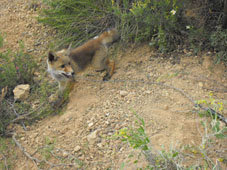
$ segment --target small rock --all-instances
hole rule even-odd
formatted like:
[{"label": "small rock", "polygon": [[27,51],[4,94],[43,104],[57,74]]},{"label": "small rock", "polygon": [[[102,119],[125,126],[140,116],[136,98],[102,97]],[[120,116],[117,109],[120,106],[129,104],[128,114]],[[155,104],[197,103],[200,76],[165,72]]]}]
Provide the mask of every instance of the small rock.
[{"label": "small rock", "polygon": [[25,139],[25,137],[21,137],[21,141],[24,141]]},{"label": "small rock", "polygon": [[67,157],[68,156],[68,152],[65,152],[65,150],[62,154],[63,157]]},{"label": "small rock", "polygon": [[127,91],[120,91],[120,95],[121,97],[125,97],[128,93]]},{"label": "small rock", "polygon": [[144,92],[147,94],[151,94],[151,91],[148,90]]},{"label": "small rock", "polygon": [[16,100],[23,101],[27,99],[29,95],[30,87],[30,85],[28,84],[23,84],[16,86],[13,91],[14,95],[14,99]]},{"label": "small rock", "polygon": [[98,143],[97,146],[101,148],[102,147],[102,143]]},{"label": "small rock", "polygon": [[200,82],[197,84],[201,87],[203,87],[203,83],[201,82]]},{"label": "small rock", "polygon": [[87,139],[88,141],[93,140],[97,137],[97,131],[95,131],[93,132],[87,136]]},{"label": "small rock", "polygon": [[88,127],[90,127],[94,125],[94,123],[92,122],[88,124]]},{"label": "small rock", "polygon": [[77,152],[81,150],[81,147],[79,145],[74,148],[74,152]]}]

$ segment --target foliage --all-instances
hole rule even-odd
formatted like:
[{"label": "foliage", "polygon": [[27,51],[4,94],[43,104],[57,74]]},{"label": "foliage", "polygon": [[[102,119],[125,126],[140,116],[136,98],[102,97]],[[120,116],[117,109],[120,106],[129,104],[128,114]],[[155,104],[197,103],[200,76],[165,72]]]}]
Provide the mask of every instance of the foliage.
[{"label": "foliage", "polygon": [[138,120],[136,123],[138,126],[139,127],[135,129],[131,128],[130,129],[126,128],[120,129],[118,133],[115,134],[116,137],[121,137],[121,140],[124,142],[128,142],[133,149],[140,149],[144,151],[147,151],[149,149],[148,144],[150,141],[145,132],[144,127],[145,129],[145,124],[143,119],[142,119],[137,116]]},{"label": "foliage", "polygon": [[41,12],[40,17],[38,18],[41,23],[47,24],[58,30],[62,38],[63,43],[68,42],[77,41],[76,45],[80,44],[86,40],[97,35],[105,29],[114,25],[111,22],[111,17],[110,13],[111,9],[108,8],[110,3],[110,0],[99,0],[95,2],[92,0],[76,0],[78,1],[70,0],[45,0],[45,2],[49,7],[45,9]]},{"label": "foliage", "polygon": [[[0,136],[6,136],[6,130],[7,126],[15,119],[23,116],[24,115],[28,115],[30,121],[26,121],[22,119],[15,122],[21,124],[25,127],[25,124],[31,123],[35,120],[40,119],[50,114],[59,111],[56,109],[54,110],[51,106],[48,100],[50,95],[54,92],[54,87],[44,79],[44,73],[40,79],[43,81],[39,83],[35,83],[33,79],[35,77],[33,74],[35,70],[38,71],[38,66],[36,62],[31,55],[24,52],[23,43],[20,43],[20,49],[16,52],[9,51],[0,53],[0,89],[3,94],[3,89],[7,89],[6,91],[6,95],[0,98]],[[13,90],[16,86],[20,84],[25,84],[23,83],[30,84],[31,88],[31,92],[28,99],[25,101],[21,101],[15,102],[13,98]]]},{"label": "foliage", "polygon": [[[186,146],[181,147],[183,148],[178,149],[171,147],[169,151],[163,149],[155,153],[150,146],[150,140],[145,131],[145,123],[143,119],[135,113],[136,117],[136,127],[124,128],[121,129],[115,133],[114,137],[120,138],[122,142],[127,143],[134,149],[140,149],[141,151],[134,163],[137,163],[141,161],[141,155],[143,155],[147,160],[149,164],[145,169],[177,169],[181,170],[186,169],[190,170],[193,169],[215,169],[219,167],[218,162],[223,162],[224,158],[224,155],[213,153],[214,148],[218,139],[221,140],[226,137],[227,128],[220,125],[220,121],[216,118],[214,116],[210,123],[205,120],[200,122],[204,129],[204,134],[201,135],[202,139],[200,145]],[[203,100],[198,101],[198,103],[208,104],[214,106],[213,108],[222,112],[223,108],[222,103],[216,102],[213,98],[211,92],[209,101]],[[196,159],[196,163],[192,165],[188,165],[187,168],[184,163],[192,158],[192,157]],[[129,157],[130,158],[134,157],[134,154],[130,154]],[[124,168],[125,164],[123,163],[121,168]],[[190,160],[190,164],[192,163]]]},{"label": "foliage", "polygon": [[23,43],[20,43],[20,49],[19,51],[15,53],[11,51],[6,52],[4,53],[0,53],[0,89],[1,89],[7,86],[8,88],[8,93],[10,94],[15,86],[19,84],[33,84],[33,75],[34,71],[37,67],[37,65],[33,59],[30,55],[24,52],[24,50]]},{"label": "foliage", "polygon": [[48,7],[40,12],[39,21],[43,23],[51,26],[56,29],[61,36],[60,46],[74,42],[75,46],[79,45],[90,38],[95,36],[100,33],[109,28],[116,27],[119,31],[121,35],[121,41],[125,43],[132,42],[140,43],[144,42],[148,42],[151,47],[157,49],[162,52],[167,52],[175,50],[180,45],[186,44],[190,48],[194,49],[195,53],[213,48],[218,52],[217,62],[222,61],[226,62],[226,49],[222,49],[226,46],[226,30],[215,29],[216,25],[221,25],[222,20],[223,0],[218,0],[218,3],[211,1],[206,2],[201,0],[194,2],[195,1],[169,0],[125,0],[119,1],[99,0],[95,1],[89,0],[80,0],[76,1],[70,0],[44,0]]},{"label": "foliage", "polygon": [[[15,116],[14,110],[10,109],[14,109],[4,98],[9,96],[13,94],[12,93],[13,90],[16,85],[21,84],[27,83],[28,84],[33,85],[33,70],[37,68],[37,65],[33,59],[30,55],[24,52],[23,44],[21,42],[20,45],[20,50],[17,52],[8,51],[6,52],[0,53],[0,89],[2,90],[3,88],[7,89],[6,95],[2,100],[1,98],[0,105],[0,134],[4,134],[6,127],[9,123],[11,119]],[[19,110],[24,109],[25,112],[27,110],[24,104],[20,106],[19,105],[14,107],[18,107]],[[1,40],[1,38],[3,43],[3,39],[1,36],[0,40]]]},{"label": "foliage", "polygon": [[3,45],[3,36],[1,35],[1,31],[0,33],[0,49]]},{"label": "foliage", "polygon": [[[7,169],[13,169],[13,163],[16,159],[15,155],[14,151],[15,152],[13,148],[12,150],[13,145],[11,141],[11,139],[7,139],[0,137],[0,169],[4,170]],[[9,158],[10,156],[10,160]]]},{"label": "foliage", "polygon": [[132,0],[117,1],[99,0],[95,2],[91,0],[80,1],[66,0],[61,1],[59,0],[46,0],[46,2],[49,7],[42,12],[39,18],[40,22],[50,25],[59,31],[66,41],[77,41],[77,45],[86,40],[111,27],[117,27],[121,35],[122,41],[127,42],[131,41],[136,42],[151,41],[151,45],[156,47],[163,52],[171,50],[176,46],[177,40],[180,37],[177,34],[182,27],[182,23],[179,22],[179,17],[181,14],[181,9],[182,1],[178,0],[144,0],[146,1],[140,0],[130,1]]},{"label": "foliage", "polygon": [[210,41],[211,45],[214,49],[216,52],[217,50],[217,60],[216,62],[224,61],[225,64],[227,64],[227,47],[226,49],[227,45],[227,30],[222,30],[221,27],[217,27],[217,30],[212,33],[210,37]]}]

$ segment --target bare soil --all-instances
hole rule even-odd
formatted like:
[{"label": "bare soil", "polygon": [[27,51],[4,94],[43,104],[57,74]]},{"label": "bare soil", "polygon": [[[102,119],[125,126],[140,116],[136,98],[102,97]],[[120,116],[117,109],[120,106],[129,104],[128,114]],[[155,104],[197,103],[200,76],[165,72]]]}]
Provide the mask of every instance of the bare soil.
[{"label": "bare soil", "polygon": [[[212,61],[215,54],[207,52],[195,57],[191,51],[185,50],[168,56],[154,52],[146,45],[129,47],[123,51],[118,52],[116,59],[117,65],[116,71],[110,82],[101,82],[102,74],[88,70],[80,76],[73,90],[70,95],[70,100],[63,113],[63,114],[49,117],[31,126],[25,132],[21,126],[16,127],[17,138],[26,150],[35,157],[42,159],[45,153],[36,152],[36,150],[52,145],[55,149],[52,149],[53,155],[47,160],[59,165],[59,159],[53,157],[61,158],[62,163],[77,161],[76,168],[81,169],[119,169],[123,162],[125,162],[125,169],[136,169],[136,167],[145,167],[147,163],[144,158],[141,158],[140,164],[136,165],[132,163],[128,157],[133,151],[128,145],[123,143],[118,139],[113,139],[113,136],[119,129],[127,127],[134,126],[135,119],[134,112],[145,120],[146,128],[146,132],[150,139],[153,150],[158,151],[163,147],[167,150],[171,147],[177,148],[188,145],[200,145],[203,131],[200,122],[210,117],[200,118],[195,110],[192,103],[183,95],[176,90],[148,82],[161,82],[176,88],[181,89],[195,100],[205,99],[209,99],[209,92],[213,91],[215,100],[223,102],[225,111],[227,106],[227,97],[226,93],[227,81],[227,76],[225,68],[222,64],[214,65]],[[32,7],[30,1],[26,0],[17,1],[15,0],[1,0],[0,13],[0,31],[4,34],[5,42],[5,46],[3,50],[7,48],[18,49],[18,41],[23,40],[26,49],[35,57],[41,58],[40,63],[48,48],[48,44],[54,41],[54,31],[38,23],[36,18],[39,14]],[[38,169],[35,163],[22,154],[19,149],[15,148],[18,157],[16,162],[14,162],[14,169]],[[217,143],[217,149],[223,153],[224,147],[226,150],[226,143]],[[75,169],[75,166],[59,166],[52,169]],[[195,163],[195,160],[188,160],[188,163]],[[227,116],[227,112],[222,112],[223,115]]]}]

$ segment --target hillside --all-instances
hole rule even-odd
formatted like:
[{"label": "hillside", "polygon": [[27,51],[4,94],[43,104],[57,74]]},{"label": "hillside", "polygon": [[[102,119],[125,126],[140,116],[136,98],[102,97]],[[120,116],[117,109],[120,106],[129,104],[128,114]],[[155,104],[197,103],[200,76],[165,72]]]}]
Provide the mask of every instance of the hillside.
[{"label": "hillside", "polygon": [[[125,163],[124,169],[136,169],[136,167],[145,167],[148,163],[143,156],[138,164],[133,164],[128,157],[131,153],[138,152],[133,150],[130,146],[122,142],[119,138],[116,139],[112,136],[119,130],[130,126],[134,127],[136,118],[134,114],[135,113],[145,120],[146,132],[151,142],[150,145],[154,152],[162,149],[162,145],[167,150],[172,146],[179,149],[182,146],[200,145],[202,138],[203,129],[200,122],[201,120],[210,119],[209,117],[200,117],[190,100],[179,92],[181,90],[195,100],[199,100],[204,99],[209,100],[209,93],[211,90],[216,101],[222,101],[224,110],[226,110],[227,98],[226,94],[227,80],[227,76],[225,68],[223,64],[213,65],[212,58],[216,55],[210,52],[204,52],[197,56],[190,51],[184,50],[166,55],[161,54],[151,50],[147,44],[128,47],[123,51],[118,51],[115,59],[117,63],[115,73],[110,81],[106,82],[101,81],[102,77],[101,73],[88,70],[80,76],[73,90],[70,94],[69,102],[64,110],[62,114],[57,114],[44,119],[35,123],[28,127],[26,132],[20,125],[15,125],[14,129],[17,135],[17,139],[31,156],[41,160],[44,156],[48,163],[41,165],[29,159],[22,153],[18,147],[15,147],[17,158],[15,163],[13,161],[14,169],[39,169],[38,167],[57,169],[118,169]],[[15,1],[4,0],[1,2],[0,29],[5,35],[5,48],[17,48],[18,41],[23,40],[26,50],[39,59],[40,64],[45,64],[45,55],[48,49],[48,44],[53,42],[55,32],[50,29],[45,27],[36,21],[37,14],[29,0]],[[226,148],[226,143],[216,140],[215,151],[211,152],[214,158],[223,155],[223,148]],[[202,159],[200,155],[195,155],[190,159],[186,159],[184,165],[196,164],[196,160]],[[226,163],[220,164],[225,169]],[[163,86],[157,83],[167,84],[167,86]],[[227,117],[226,111],[223,114]]]}]

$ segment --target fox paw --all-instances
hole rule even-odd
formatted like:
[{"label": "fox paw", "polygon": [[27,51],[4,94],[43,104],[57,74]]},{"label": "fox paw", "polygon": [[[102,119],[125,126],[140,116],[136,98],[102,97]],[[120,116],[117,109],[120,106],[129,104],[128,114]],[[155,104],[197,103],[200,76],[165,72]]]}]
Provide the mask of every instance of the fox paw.
[{"label": "fox paw", "polygon": [[103,78],[103,81],[107,81],[110,80],[111,76],[107,73]]}]

